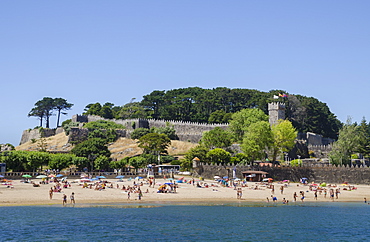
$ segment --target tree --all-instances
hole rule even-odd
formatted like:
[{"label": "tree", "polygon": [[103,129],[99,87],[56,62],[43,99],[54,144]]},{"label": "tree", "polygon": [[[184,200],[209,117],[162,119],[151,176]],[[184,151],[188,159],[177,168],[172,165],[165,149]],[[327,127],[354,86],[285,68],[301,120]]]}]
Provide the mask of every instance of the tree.
[{"label": "tree", "polygon": [[35,117],[39,118],[40,122],[40,125],[38,126],[42,127],[43,123],[44,115],[44,109],[43,111],[42,107],[34,107],[34,109],[33,107],[29,113],[28,112],[28,117]]},{"label": "tree", "polygon": [[230,161],[234,164],[239,164],[239,163],[244,165],[248,163],[248,156],[246,154],[242,153],[237,153],[236,155],[231,157]]},{"label": "tree", "polygon": [[370,125],[367,123],[365,118],[363,118],[358,128],[359,144],[357,149],[355,149],[355,152],[359,153],[366,157],[369,157],[370,155]]},{"label": "tree", "polygon": [[138,142],[139,143],[139,147],[144,149],[144,153],[149,154],[160,155],[161,153],[166,154],[168,146],[171,144],[171,140],[169,139],[167,135],[163,134],[154,133],[150,133],[141,137]]},{"label": "tree", "polygon": [[150,131],[150,130],[146,128],[138,128],[134,130],[131,134],[131,139],[139,139],[143,136],[151,132]]},{"label": "tree", "polygon": [[243,140],[241,147],[244,153],[248,158],[252,162],[257,159],[261,159],[265,158],[266,154],[266,150],[272,145],[273,141],[273,135],[269,123],[265,121],[260,121],[250,125],[246,130],[244,135]]},{"label": "tree", "polygon": [[101,155],[97,157],[94,161],[94,163],[95,169],[100,170],[107,170],[109,167],[109,162],[110,162],[109,158],[103,155]]},{"label": "tree", "polygon": [[85,141],[77,145],[70,151],[77,156],[81,157],[85,157],[89,159],[90,161],[94,156],[95,158],[94,160],[101,155],[108,157],[110,157],[111,153],[106,145],[105,140],[97,138],[93,138]]},{"label": "tree", "polygon": [[229,162],[231,157],[231,154],[228,152],[220,148],[218,148],[208,151],[206,157],[207,157],[207,161],[208,160],[213,164],[224,164]]},{"label": "tree", "polygon": [[333,143],[332,151],[329,154],[329,158],[332,164],[350,164],[351,159],[351,155],[357,150],[358,150],[361,143],[361,137],[359,134],[359,127],[355,124],[352,123],[350,117],[344,126],[340,129],[338,139],[337,141]]},{"label": "tree", "polygon": [[110,165],[110,168],[114,169],[121,170],[129,165],[129,161],[130,157],[126,157],[122,159],[117,161],[111,161],[109,167]]},{"label": "tree", "polygon": [[52,111],[54,108],[54,102],[53,98],[48,97],[44,97],[43,99],[38,101],[35,103],[35,107],[30,111],[28,115],[29,117],[34,116],[38,117],[40,120],[40,128],[42,125],[42,119],[45,119],[46,123],[46,128],[49,128],[49,117],[53,115]]},{"label": "tree", "polygon": [[228,123],[231,118],[232,114],[233,113],[227,113],[223,110],[217,110],[213,112],[212,112],[209,117],[208,122],[211,123]]},{"label": "tree", "polygon": [[131,102],[127,104],[126,104],[120,109],[118,113],[118,117],[124,119],[145,118],[150,118],[150,114],[151,116],[152,112],[145,110],[145,109],[140,102]]},{"label": "tree", "polygon": [[57,127],[59,127],[60,114],[67,114],[61,111],[65,110],[69,110],[73,105],[73,104],[67,102],[65,99],[61,98],[56,98],[54,99],[50,97],[44,97],[43,99],[36,102],[35,105],[28,114],[28,117],[38,117],[40,120],[40,127],[42,127],[42,120],[45,119],[46,123],[46,128],[50,128],[50,123],[49,121],[50,117],[55,114],[53,114],[53,110],[58,110]]},{"label": "tree", "polygon": [[118,136],[116,129],[122,129],[126,128],[123,125],[115,123],[116,122],[103,120],[97,120],[99,121],[95,121],[87,123],[82,127],[89,129],[89,138],[100,138],[106,140],[106,143],[113,142],[117,140]]},{"label": "tree", "polygon": [[78,171],[82,171],[83,169],[84,168],[89,166],[89,161],[86,157],[82,157],[74,156],[72,159],[72,164],[76,166]]},{"label": "tree", "polygon": [[66,115],[67,113],[61,111],[66,110],[70,110],[73,105],[73,104],[67,102],[65,99],[61,98],[55,98],[54,101],[54,109],[57,110],[57,127],[59,127],[60,116],[61,114]]},{"label": "tree", "polygon": [[26,169],[29,170],[34,171],[41,167],[43,166],[41,165],[48,165],[51,156],[49,153],[45,152],[33,151],[31,151],[27,153],[27,158]]},{"label": "tree", "polygon": [[166,127],[152,127],[150,130],[151,133],[155,133],[164,134],[168,136],[171,140],[178,140],[178,135],[177,137],[176,132],[173,126],[172,126],[168,123],[167,122]]},{"label": "tree", "polygon": [[232,137],[231,133],[219,127],[216,127],[212,130],[204,132],[202,137],[201,139],[201,143],[206,147],[210,149],[219,148],[226,148],[230,146],[231,144],[231,137]]},{"label": "tree", "polygon": [[104,105],[101,109],[99,115],[100,116],[107,119],[113,119],[114,115],[113,116],[113,112],[111,108],[112,107],[106,106]]},{"label": "tree", "polygon": [[50,158],[49,164],[48,164],[50,169],[54,169],[61,170],[67,168],[72,164],[73,156],[69,154],[53,154]]},{"label": "tree", "polygon": [[189,161],[189,162],[193,162],[192,161],[195,157],[199,158],[201,162],[206,162],[207,160],[206,156],[209,149],[202,145],[198,145],[188,150],[185,154],[185,159]]},{"label": "tree", "polygon": [[84,115],[100,115],[100,112],[102,107],[100,103],[98,102],[93,104],[89,104],[85,107],[84,111],[85,109]]},{"label": "tree", "polygon": [[259,121],[268,121],[268,117],[262,110],[258,109],[245,109],[233,114],[229,126],[230,131],[233,133],[235,141],[240,142],[242,142],[245,130],[253,123],[255,123]]},{"label": "tree", "polygon": [[5,151],[7,152],[2,152],[0,158],[1,156],[1,161],[2,163],[6,163],[6,166],[7,170],[10,170],[14,172],[21,172],[26,171],[26,167],[25,166],[27,162],[28,151],[9,151],[11,152]]},{"label": "tree", "polygon": [[145,167],[149,164],[145,158],[140,156],[136,156],[138,157],[131,157],[129,160],[129,165],[134,167],[136,169],[143,167]]},{"label": "tree", "polygon": [[279,119],[278,124],[276,124],[271,127],[273,139],[273,142],[271,147],[272,151],[272,160],[275,161],[277,157],[277,155],[281,152],[287,152],[291,149],[293,148],[295,140],[297,137],[297,132],[290,121],[286,120],[280,120]]}]

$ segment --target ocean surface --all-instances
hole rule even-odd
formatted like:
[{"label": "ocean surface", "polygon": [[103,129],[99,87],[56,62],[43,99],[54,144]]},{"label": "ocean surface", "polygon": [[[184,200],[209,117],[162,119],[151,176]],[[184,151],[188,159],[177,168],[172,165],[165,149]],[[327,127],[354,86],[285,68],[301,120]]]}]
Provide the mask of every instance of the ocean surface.
[{"label": "ocean surface", "polygon": [[281,204],[247,203],[232,203],[228,204],[200,204],[196,205],[146,204],[128,206],[123,204],[85,205],[77,203],[75,207],[49,206],[22,206],[0,207],[0,241],[370,241],[370,205],[363,203],[301,203],[285,205]]}]

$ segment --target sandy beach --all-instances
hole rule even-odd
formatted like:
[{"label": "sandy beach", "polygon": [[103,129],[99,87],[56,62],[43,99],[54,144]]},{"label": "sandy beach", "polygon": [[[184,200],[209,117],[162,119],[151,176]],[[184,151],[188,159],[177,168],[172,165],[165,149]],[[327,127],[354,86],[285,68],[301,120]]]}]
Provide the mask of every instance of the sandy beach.
[{"label": "sandy beach", "polygon": [[[105,179],[108,183],[106,188],[101,190],[95,190],[93,184],[92,189],[88,188],[83,188],[83,184],[72,180],[69,181],[71,186],[67,188],[62,188],[61,192],[54,192],[51,200],[48,194],[52,186],[53,188],[56,183],[42,184],[38,187],[34,187],[31,183],[25,183],[21,180],[12,180],[11,185],[3,183],[0,187],[0,206],[41,205],[53,205],[62,204],[64,193],[67,197],[67,204],[70,204],[70,195],[74,192],[76,206],[84,204],[99,204],[118,203],[122,204],[149,203],[182,203],[186,204],[207,202],[211,203],[242,202],[266,202],[269,197],[269,203],[273,203],[271,195],[277,197],[277,202],[282,204],[283,198],[293,204],[293,193],[297,193],[297,203],[301,203],[300,191],[304,191],[304,202],[333,202],[330,198],[329,191],[330,187],[326,187],[328,191],[325,199],[324,192],[317,192],[317,201],[315,198],[314,191],[310,191],[309,186],[296,183],[285,184],[277,183],[272,183],[274,186],[274,193],[267,185],[253,182],[248,182],[245,187],[240,185],[236,187],[242,189],[242,198],[237,200],[237,191],[232,187],[227,187],[220,185],[217,181],[211,180],[199,181],[201,187],[197,187],[196,184],[181,183],[177,183],[176,192],[158,193],[158,188],[165,183],[170,183],[171,181],[163,179],[156,179],[154,188],[150,187],[146,179],[137,180],[133,180],[124,179],[118,182],[118,179]],[[364,202],[364,198],[370,199],[370,186],[366,185],[351,185],[356,188],[349,191],[348,187],[341,184],[336,184],[334,190],[340,188],[338,199],[334,198],[334,202]],[[142,197],[139,201],[139,194],[132,192],[128,200],[128,191],[122,190],[122,186],[133,186],[134,184],[141,184]],[[39,184],[40,179],[32,179],[32,181]],[[185,178],[188,181],[193,179],[191,177]],[[285,187],[281,194],[281,186]],[[107,188],[112,184],[113,188]]]}]

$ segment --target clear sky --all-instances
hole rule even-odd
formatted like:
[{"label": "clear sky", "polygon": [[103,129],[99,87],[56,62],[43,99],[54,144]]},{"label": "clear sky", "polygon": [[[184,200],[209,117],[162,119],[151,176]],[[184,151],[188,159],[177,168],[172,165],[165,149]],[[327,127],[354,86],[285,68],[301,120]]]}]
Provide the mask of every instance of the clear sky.
[{"label": "clear sky", "polygon": [[[198,86],[204,88],[222,87],[256,89],[262,91],[281,89],[290,93],[314,97],[327,104],[332,112],[344,123],[348,116],[359,123],[364,116],[370,121],[368,95],[370,88],[370,1],[343,1],[339,0],[307,1],[201,0],[170,0],[126,1],[122,0],[42,1],[0,1],[0,65],[1,95],[0,143],[18,145],[23,131],[39,125],[38,119],[27,115],[37,101],[45,97],[60,97],[75,105],[61,121],[71,118],[72,114],[81,114],[86,104],[111,102],[117,105],[124,105],[134,98],[138,101],[154,90],[166,90]],[[51,128],[56,127],[56,117],[51,117]]]}]

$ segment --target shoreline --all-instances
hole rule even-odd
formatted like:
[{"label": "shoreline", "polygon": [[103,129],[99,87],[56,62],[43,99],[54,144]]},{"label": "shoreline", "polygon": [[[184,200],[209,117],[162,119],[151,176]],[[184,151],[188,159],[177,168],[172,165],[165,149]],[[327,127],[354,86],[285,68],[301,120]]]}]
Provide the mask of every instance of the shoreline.
[{"label": "shoreline", "polygon": [[[154,188],[144,181],[128,180],[118,182],[117,180],[109,179],[108,182],[113,185],[113,188],[107,188],[103,190],[96,190],[82,187],[80,183],[71,183],[71,187],[65,188],[60,192],[54,192],[51,200],[49,197],[49,191],[56,183],[43,184],[38,187],[34,187],[29,183],[24,183],[19,180],[13,180],[10,189],[5,185],[0,185],[0,207],[15,206],[62,206],[63,196],[67,196],[67,207],[71,207],[70,202],[70,196],[72,192],[75,193],[76,207],[85,206],[85,207],[110,205],[111,206],[128,206],[132,207],[139,206],[205,205],[210,206],[229,204],[252,205],[260,204],[265,206],[282,205],[291,205],[343,203],[353,203],[364,204],[364,198],[370,200],[370,185],[355,185],[356,189],[351,191],[347,190],[345,186],[337,186],[340,190],[339,198],[332,201],[329,197],[329,191],[326,197],[320,193],[315,201],[314,191],[309,191],[309,187],[296,183],[291,183],[287,185],[276,183],[272,183],[276,189],[274,193],[266,186],[260,183],[250,182],[247,183],[248,187],[236,187],[242,189],[242,199],[237,199],[237,191],[232,187],[223,187],[216,182],[211,180],[199,181],[202,185],[208,184],[208,188],[204,186],[200,188],[191,184],[183,183],[177,183],[178,187],[175,193],[157,193],[159,186],[170,181],[163,179],[156,179],[156,184]],[[142,185],[140,187],[143,192],[142,200],[138,200],[138,193],[131,193],[130,198],[127,191],[121,190],[122,185],[128,186],[132,186],[135,182]],[[298,196],[296,203],[293,200],[293,193],[305,192],[303,203]],[[271,195],[277,197],[277,202],[273,203]],[[283,199],[289,200],[289,204],[283,204]],[[280,190],[281,186],[285,187],[282,195]],[[40,180],[34,179],[35,183]]]}]

